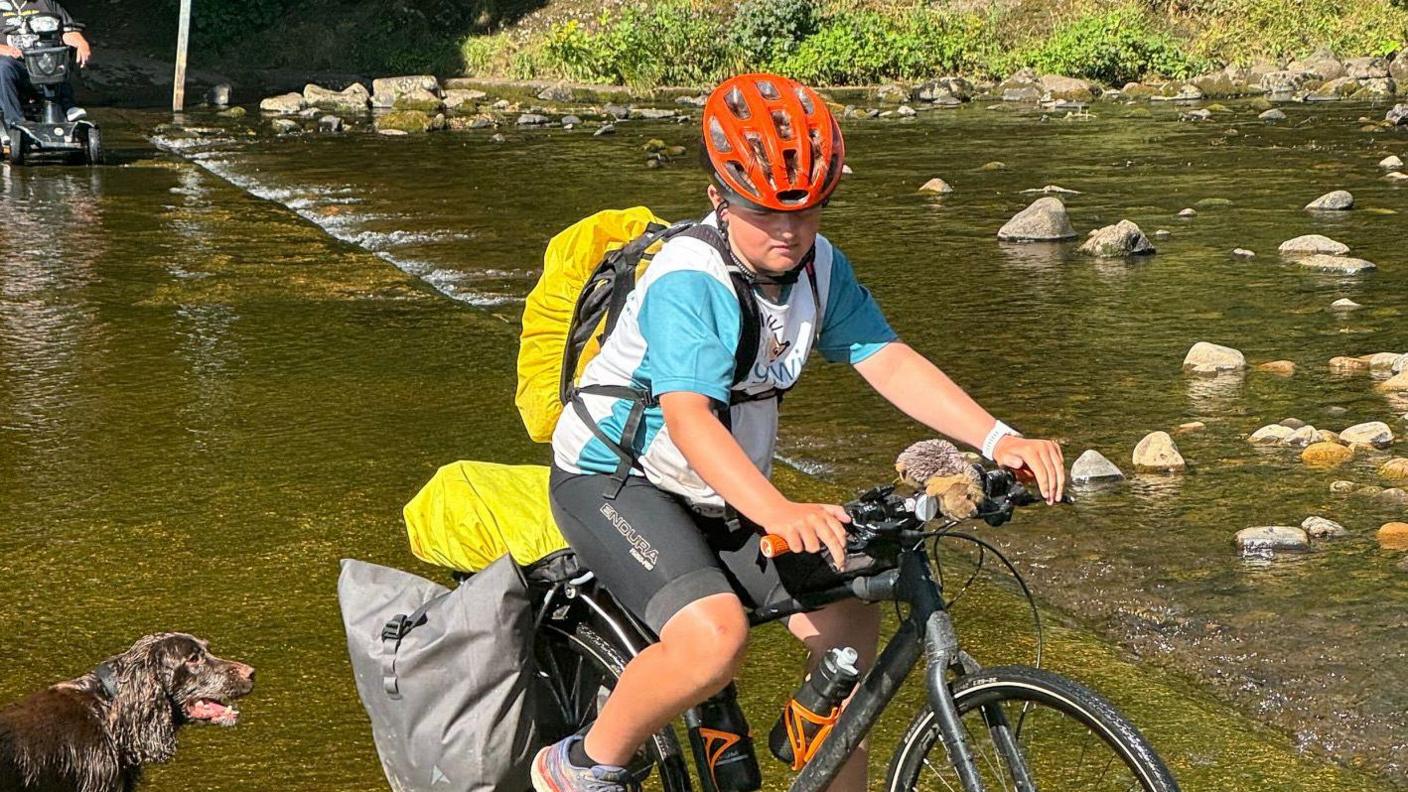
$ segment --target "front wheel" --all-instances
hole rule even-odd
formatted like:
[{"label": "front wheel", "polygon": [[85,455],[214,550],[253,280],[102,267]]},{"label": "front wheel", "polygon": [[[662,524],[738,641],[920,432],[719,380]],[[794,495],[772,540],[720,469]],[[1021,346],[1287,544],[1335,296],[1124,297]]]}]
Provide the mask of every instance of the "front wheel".
[{"label": "front wheel", "polygon": [[11,137],[9,158],[12,165],[19,166],[25,165],[29,158],[30,145],[27,135],[23,132],[15,128]]},{"label": "front wheel", "polygon": [[[1047,791],[1142,790],[1149,792],[1178,792],[1178,784],[1142,734],[1104,698],[1069,679],[1031,667],[1008,666],[980,670],[953,683],[953,694],[982,781],[987,790]],[[964,789],[939,737],[934,713],[926,707],[911,723],[890,763],[886,779],[886,792]]]},{"label": "front wheel", "polygon": [[87,129],[84,141],[84,155],[88,165],[99,165],[104,163],[104,151],[102,141],[101,132],[96,126],[92,126]]}]

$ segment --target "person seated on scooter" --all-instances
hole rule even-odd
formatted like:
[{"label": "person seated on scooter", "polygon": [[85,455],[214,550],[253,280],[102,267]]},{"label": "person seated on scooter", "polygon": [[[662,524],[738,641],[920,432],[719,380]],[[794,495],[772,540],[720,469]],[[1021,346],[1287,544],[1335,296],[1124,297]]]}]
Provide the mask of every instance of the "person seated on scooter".
[{"label": "person seated on scooter", "polygon": [[[728,79],[713,91],[703,109],[703,150],[713,211],[704,222],[722,232],[729,261],[707,241],[684,235],[669,240],[646,270],[599,355],[586,368],[579,383],[627,386],[652,394],[640,421],[629,421],[631,401],[606,395],[582,396],[591,427],[576,408],[565,410],[555,429],[550,494],[555,519],[584,566],[661,639],[632,659],[585,737],[573,736],[539,751],[531,771],[538,792],[619,792],[630,782],[623,768],[652,733],[728,685],[739,671],[750,628],[745,609],[780,602],[834,574],[822,553],[843,566],[846,513],[835,504],[794,502],[768,481],[777,435],[778,399],[742,400],[732,390],[742,320],[729,269],[738,268],[751,283],[762,325],[758,360],[738,389],[755,395],[793,386],[813,345],[830,361],[849,363],[887,401],[935,431],[970,445],[1004,466],[1031,469],[1047,502],[1061,498],[1066,478],[1061,450],[1054,441],[1024,438],[997,420],[931,362],[899,340],[842,252],[818,233],[823,211],[843,172],[844,146],[839,126],[818,93],[781,75],[749,74]],[[786,626],[809,650],[813,667],[832,647],[852,646],[867,668],[876,658],[880,610],[852,599],[791,617]],[[866,788],[867,762],[863,749],[849,761],[830,790],[856,792]],[[756,529],[784,538],[794,554],[763,558]],[[601,436],[634,452],[624,484],[612,476],[621,461]],[[725,520],[725,504],[752,526]]]},{"label": "person seated on scooter", "polygon": [[[23,50],[31,46],[36,38],[33,34],[26,32],[23,22],[26,18],[40,14],[51,14],[59,17],[63,26],[62,42],[74,48],[77,62],[80,67],[85,66],[91,55],[91,47],[81,31],[82,25],[75,22],[62,5],[52,0],[0,0],[0,99],[0,110],[3,114],[6,129],[23,120],[23,98],[34,92],[23,59]],[[62,87],[59,99],[69,121],[77,121],[87,115],[83,109],[74,105],[72,86],[66,82]]]}]

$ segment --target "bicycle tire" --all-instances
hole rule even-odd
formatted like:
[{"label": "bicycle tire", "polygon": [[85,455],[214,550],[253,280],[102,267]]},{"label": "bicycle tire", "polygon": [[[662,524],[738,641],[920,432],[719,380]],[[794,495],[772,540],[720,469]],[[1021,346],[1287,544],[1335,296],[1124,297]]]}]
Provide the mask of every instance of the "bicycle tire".
[{"label": "bicycle tire", "polygon": [[[1080,724],[1122,761],[1132,783],[1123,787],[1155,792],[1179,792],[1178,784],[1145,737],[1102,696],[1069,679],[1050,672],[1024,666],[1006,666],[986,669],[953,682],[952,689],[958,709],[966,726],[975,714],[980,723],[992,723],[986,719],[993,706],[1023,702],[1021,721],[1025,725],[1030,705],[1042,706]],[[891,760],[886,775],[885,791],[894,792],[932,788],[962,789],[960,784],[948,783],[943,771],[953,772],[946,751],[939,739],[934,714],[927,706],[913,719]],[[1069,777],[1053,787],[1051,778],[1032,778],[1039,789],[1079,789]],[[1009,789],[1005,782],[1012,777],[989,760],[988,768],[1004,781],[992,789]],[[920,785],[920,777],[927,767],[941,785]],[[938,756],[930,763],[929,754],[937,746]],[[1086,755],[1083,748],[1079,758],[1083,764]],[[1020,744],[1022,726],[1016,730]],[[1030,755],[1030,745],[1022,748]],[[1076,769],[1078,779],[1083,765]]]},{"label": "bicycle tire", "polygon": [[[565,736],[585,726],[595,715],[601,689],[610,690],[619,678],[627,662],[626,654],[614,643],[603,637],[586,624],[577,624],[570,631],[550,624],[542,627],[538,633],[543,649],[557,649],[569,652],[586,662],[599,679],[587,679],[585,686],[579,681],[568,694],[569,702],[556,701],[560,708],[571,708],[573,713],[560,712],[570,720]],[[631,766],[637,775],[643,777],[647,771],[653,770],[665,792],[689,792],[691,787],[683,753],[673,727],[668,725],[648,739],[646,746],[646,764]],[[597,700],[588,702],[581,697],[588,692]],[[596,688],[592,687],[593,682],[600,682]]]}]

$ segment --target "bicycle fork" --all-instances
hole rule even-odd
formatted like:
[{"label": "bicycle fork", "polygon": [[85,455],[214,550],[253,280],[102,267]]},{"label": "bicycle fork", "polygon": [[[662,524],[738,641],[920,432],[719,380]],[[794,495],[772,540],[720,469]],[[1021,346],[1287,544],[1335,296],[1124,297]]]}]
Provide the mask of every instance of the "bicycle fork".
[{"label": "bicycle fork", "polygon": [[[980,668],[962,653],[950,615],[945,611],[941,591],[929,573],[928,560],[921,551],[905,556],[897,575],[889,580],[891,597],[911,603],[912,610],[865,677],[828,738],[789,788],[789,792],[813,792],[824,789],[858,746],[920,658],[921,643],[927,666],[926,681],[929,701],[939,735],[965,792],[986,792],[968,736],[947,678],[950,668],[962,674],[980,673]],[[996,750],[1018,792],[1037,792],[1014,730],[998,703],[981,707],[981,715]]]}]

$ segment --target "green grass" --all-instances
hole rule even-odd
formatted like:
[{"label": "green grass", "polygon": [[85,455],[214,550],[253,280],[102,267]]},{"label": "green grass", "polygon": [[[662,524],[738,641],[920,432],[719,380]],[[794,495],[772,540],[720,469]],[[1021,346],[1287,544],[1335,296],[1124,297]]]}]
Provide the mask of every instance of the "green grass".
[{"label": "green grass", "polygon": [[1230,63],[1300,56],[1325,47],[1344,57],[1388,54],[1408,45],[1408,8],[1388,0],[1021,0],[957,5],[939,0],[748,0],[736,5],[700,0],[662,0],[631,5],[586,21],[564,20],[532,32],[506,31],[463,39],[460,51],[467,73],[481,76],[567,80],[648,87],[665,84],[703,86],[743,69],[768,69],[814,84],[864,84],[895,80],[915,81],[950,74],[1001,78],[1022,67],[1118,85],[1131,80],[1186,77]]}]

